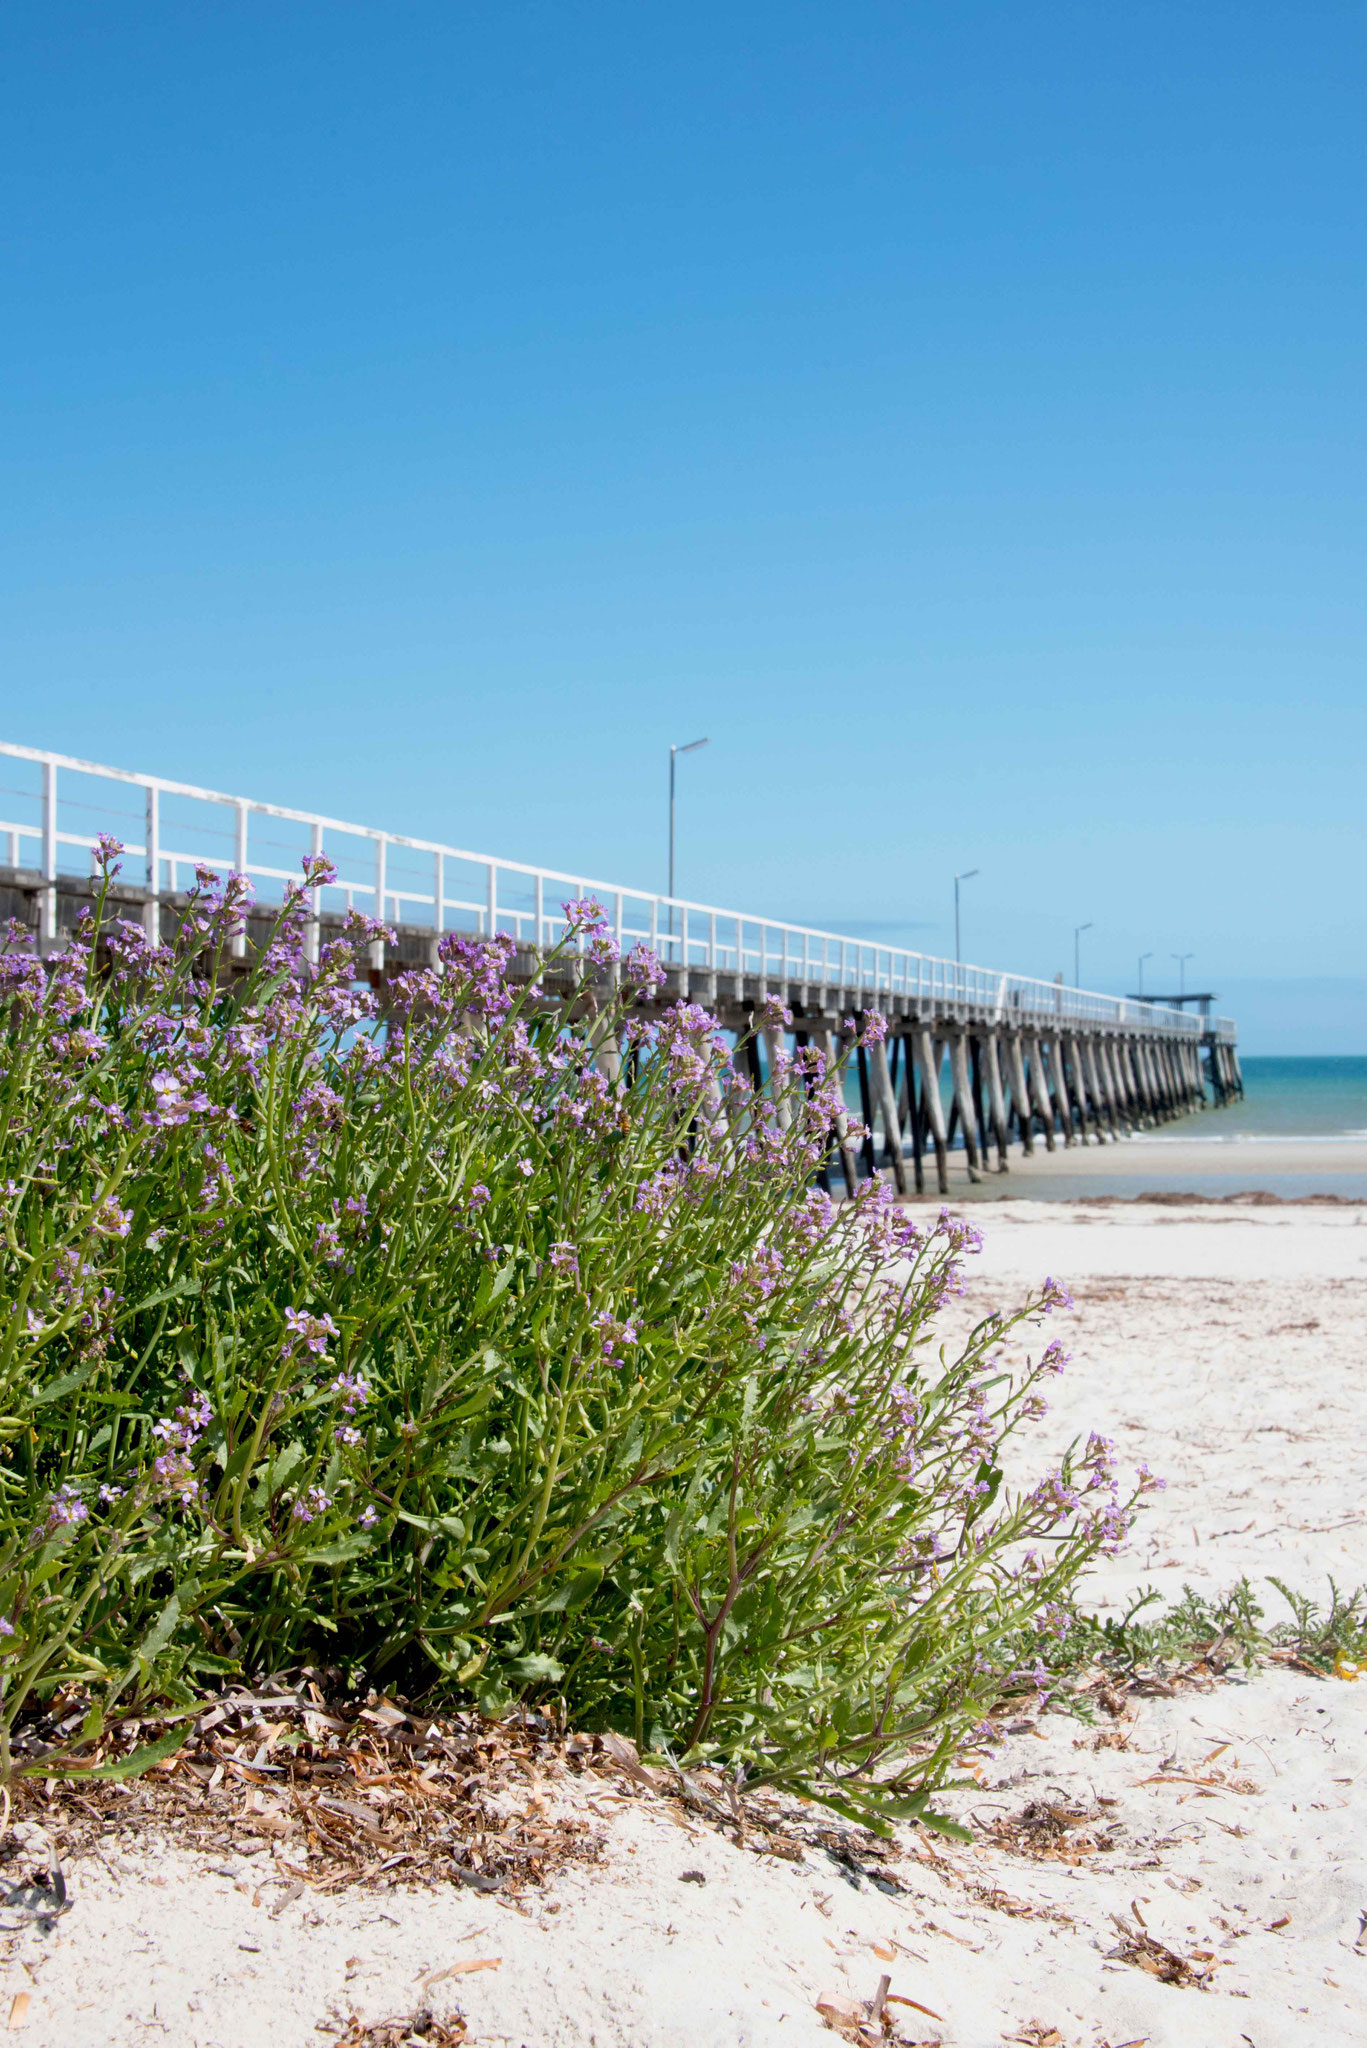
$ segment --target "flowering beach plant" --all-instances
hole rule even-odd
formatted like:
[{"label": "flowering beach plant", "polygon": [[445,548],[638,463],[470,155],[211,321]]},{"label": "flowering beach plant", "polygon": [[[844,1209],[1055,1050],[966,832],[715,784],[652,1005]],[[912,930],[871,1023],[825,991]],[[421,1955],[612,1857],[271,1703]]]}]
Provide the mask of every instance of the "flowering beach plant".
[{"label": "flowering beach plant", "polygon": [[[580,1725],[622,1728],[643,1748],[805,1790],[854,1812],[921,1813],[955,1746],[1009,1684],[1007,1645],[1048,1626],[1091,1556],[1122,1541],[1135,1494],[1118,1491],[1109,1444],[1095,1438],[1022,1493],[1004,1486],[1000,1453],[1063,1360],[1042,1319],[1067,1297],[1051,1283],[1013,1319],[989,1318],[953,1356],[934,1348],[934,1318],[975,1242],[969,1225],[900,1209],[877,1181],[839,1207],[817,1186],[841,1098],[820,1052],[789,1048],[774,1004],[756,1017],[770,1060],[762,1089],[710,1014],[687,1002],[661,1004],[662,968],[643,948],[622,961],[596,903],[567,904],[567,942],[532,987],[513,980],[511,939],[446,934],[431,966],[395,973],[379,996],[367,969],[383,928],[354,912],[333,942],[310,947],[311,894],[332,872],[311,856],[262,946],[246,948],[247,883],[203,872],[171,944],[108,916],[117,842],[102,845],[100,899],[66,951],[42,963],[15,927],[0,957],[0,1678],[5,1769],[17,1716],[61,1685],[88,1689],[94,1729],[117,1696],[189,1701],[211,1673],[280,1669],[307,1655],[501,1711],[517,1696],[556,1700]],[[1007,1366],[1006,1338],[1041,1331],[1024,1367]]]}]

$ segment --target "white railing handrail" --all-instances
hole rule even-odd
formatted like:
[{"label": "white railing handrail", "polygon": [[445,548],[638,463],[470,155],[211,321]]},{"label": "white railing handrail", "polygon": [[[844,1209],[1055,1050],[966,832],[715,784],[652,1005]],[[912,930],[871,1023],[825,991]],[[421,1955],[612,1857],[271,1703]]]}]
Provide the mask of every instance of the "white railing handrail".
[{"label": "white railing handrail", "polygon": [[[640,940],[655,946],[670,967],[697,966],[779,981],[940,998],[1011,1018],[1138,1025],[1183,1037],[1203,1035],[1203,1020],[1184,1011],[931,956],[874,941],[492,855],[40,749],[0,740],[0,755],[37,764],[43,770],[39,825],[0,818],[0,842],[8,840],[11,867],[17,868],[20,840],[37,838],[47,906],[47,937],[54,937],[59,847],[93,848],[98,834],[58,828],[59,770],[122,784],[143,792],[147,827],[143,843],[125,842],[127,852],[146,861],[148,899],[160,899],[165,869],[175,895],[177,869],[203,861],[224,868],[223,855],[169,847],[160,838],[160,799],[165,795],[225,807],[234,814],[236,857],[230,865],[251,876],[280,881],[298,878],[298,870],[250,859],[249,820],[271,817],[309,828],[312,851],[323,851],[328,833],[371,843],[376,864],[372,876],[352,875],[313,893],[315,916],[323,910],[323,896],[372,897],[383,920],[392,902],[401,925],[404,902],[431,908],[425,929],[445,930],[448,910],[471,914],[479,931],[511,927],[521,943],[526,925],[534,925],[533,946],[543,946],[565,920],[545,904],[545,887],[600,897],[622,942]],[[389,873],[388,850],[425,855],[434,862],[430,888],[410,888]],[[485,869],[485,886],[479,898],[456,896],[445,887],[447,862]],[[498,876],[520,877],[534,886],[534,908],[520,908],[499,902]],[[629,922],[626,906],[643,906],[646,922]],[[734,941],[718,937],[724,926],[735,927]]]}]

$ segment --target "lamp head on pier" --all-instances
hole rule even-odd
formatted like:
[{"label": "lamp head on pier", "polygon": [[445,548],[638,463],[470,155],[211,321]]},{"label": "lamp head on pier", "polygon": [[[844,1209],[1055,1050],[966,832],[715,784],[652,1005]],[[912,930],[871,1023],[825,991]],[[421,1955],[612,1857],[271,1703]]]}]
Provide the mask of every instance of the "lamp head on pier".
[{"label": "lamp head on pier", "polygon": [[961,961],[960,924],[960,907],[959,888],[962,881],[977,876],[980,872],[977,868],[956,874],[954,878],[955,900],[955,956],[956,964]]},{"label": "lamp head on pier", "polygon": [[[710,743],[710,736],[705,736],[687,744],[670,744],[669,818],[669,871],[668,894],[672,899],[675,889],[675,812],[676,762],[679,755],[699,750]],[[672,906],[670,916],[670,929],[672,933]]]},{"label": "lamp head on pier", "polygon": [[1074,987],[1081,987],[1080,964],[1080,938],[1082,933],[1094,928],[1093,921],[1088,921],[1074,928],[1074,942],[1075,958]]}]

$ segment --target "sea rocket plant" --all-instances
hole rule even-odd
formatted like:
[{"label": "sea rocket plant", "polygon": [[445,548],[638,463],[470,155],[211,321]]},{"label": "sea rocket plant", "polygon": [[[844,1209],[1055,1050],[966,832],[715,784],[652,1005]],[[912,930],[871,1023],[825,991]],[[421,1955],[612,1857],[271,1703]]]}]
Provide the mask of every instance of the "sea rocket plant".
[{"label": "sea rocket plant", "polygon": [[[815,1185],[841,1105],[840,1076],[817,1050],[784,1043],[793,1019],[773,995],[754,1018],[767,1037],[765,1086],[705,1008],[660,999],[666,971],[640,946],[624,960],[599,904],[567,903],[565,948],[519,987],[511,938],[444,934],[434,965],[395,971],[381,997],[369,980],[384,926],[355,912],[313,948],[308,925],[332,867],[310,855],[263,939],[243,878],[202,872],[175,940],[159,945],[100,903],[59,957],[40,963],[14,927],[0,950],[1,1415],[0,1742],[35,1687],[188,1688],[200,1670],[275,1668],[306,1654],[477,1692],[490,1711],[531,1685],[556,1689],[578,1717],[845,1802],[901,1800],[919,1812],[955,1741],[991,1704],[1022,1630],[1048,1633],[1081,1568],[1121,1540],[1135,1495],[1116,1484],[1112,1446],[1099,1437],[1019,1494],[1005,1487],[1000,1453],[1067,1359],[1056,1342],[1019,1370],[1005,1347],[1015,1325],[1067,1306],[1053,1281],[1014,1319],[989,1319],[956,1358],[933,1350],[932,1321],[978,1241],[961,1219],[906,1209],[877,1181],[840,1206]],[[121,848],[96,850],[106,884]]]}]

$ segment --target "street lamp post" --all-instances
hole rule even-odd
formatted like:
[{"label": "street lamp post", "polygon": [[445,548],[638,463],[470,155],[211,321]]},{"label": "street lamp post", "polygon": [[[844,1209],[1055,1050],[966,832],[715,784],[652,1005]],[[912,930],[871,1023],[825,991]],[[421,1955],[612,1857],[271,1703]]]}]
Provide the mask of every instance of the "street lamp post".
[{"label": "street lamp post", "polygon": [[1075,969],[1074,987],[1079,989],[1081,985],[1080,966],[1080,937],[1083,932],[1093,928],[1092,920],[1080,925],[1074,929]]},{"label": "street lamp post", "polygon": [[669,780],[668,893],[671,900],[669,914],[669,926],[671,937],[673,929],[673,899],[675,891],[676,768],[677,756],[698,750],[710,743],[707,736],[685,745],[670,744]]},{"label": "street lamp post", "polygon": [[955,954],[956,964],[961,964],[960,913],[960,885],[963,880],[971,879],[979,874],[979,870],[975,869],[956,874],[954,878],[955,906]]},{"label": "street lamp post", "polygon": [[1138,967],[1138,981],[1137,986],[1139,999],[1143,1000],[1143,972],[1144,962],[1154,956],[1152,949],[1139,956]]},{"label": "street lamp post", "polygon": [[1195,955],[1191,951],[1180,955],[1175,953],[1170,956],[1179,963],[1179,995],[1184,994],[1185,963]]}]

